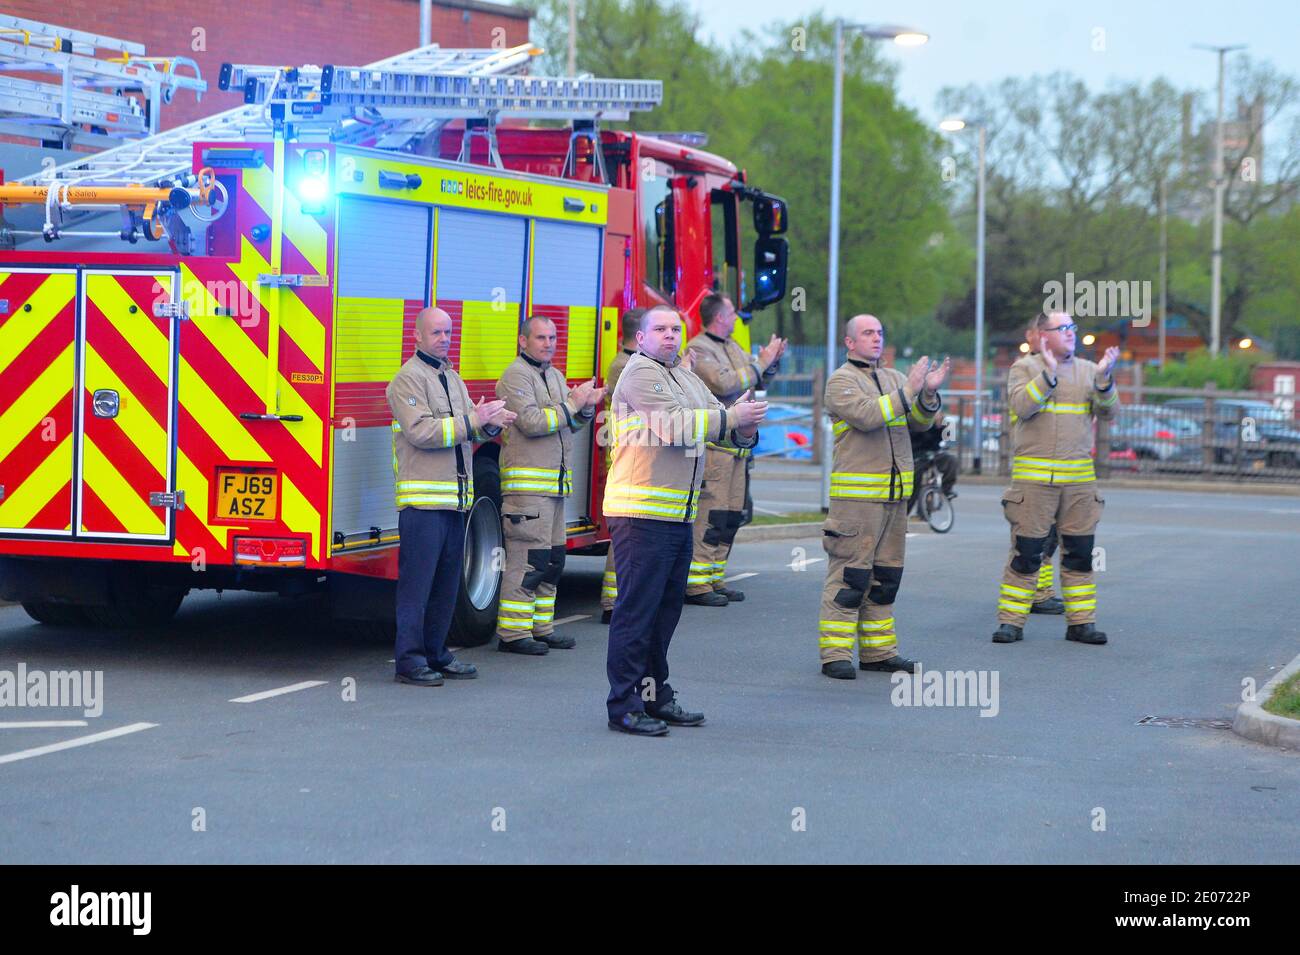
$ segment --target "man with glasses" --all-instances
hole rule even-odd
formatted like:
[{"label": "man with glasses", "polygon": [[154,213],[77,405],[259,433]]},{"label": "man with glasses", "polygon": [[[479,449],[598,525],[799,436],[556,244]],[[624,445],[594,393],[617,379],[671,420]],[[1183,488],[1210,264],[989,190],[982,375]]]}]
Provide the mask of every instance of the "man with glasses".
[{"label": "man with glasses", "polygon": [[[1064,615],[1064,602],[1055,594],[1054,581],[1053,560],[1059,545],[1059,536],[1054,522],[1048,533],[1037,580],[1036,589],[1031,606],[1030,614]],[[1025,361],[1036,357],[1040,349],[1036,315],[1029,323],[1026,329],[1026,342],[1029,348],[1028,355],[1017,361]],[[1010,556],[1014,558],[1014,542]],[[1016,419],[1014,412],[1011,416],[1013,424]]]},{"label": "man with glasses", "polygon": [[1066,312],[1050,312],[1034,319],[1040,351],[1013,364],[1006,389],[1012,417],[1013,455],[1012,482],[1001,498],[1005,516],[1011,526],[1012,551],[1004,571],[998,602],[998,626],[992,642],[1009,644],[1023,639],[1023,627],[1038,588],[1040,569],[1053,523],[1057,526],[1062,550],[1061,575],[1068,640],[1094,645],[1107,643],[1107,636],[1095,627],[1096,591],[1092,563],[1095,530],[1105,502],[1097,491],[1092,455],[1094,419],[1112,417],[1118,400],[1112,373],[1119,351],[1111,346],[1097,363],[1074,356],[1077,327]]}]

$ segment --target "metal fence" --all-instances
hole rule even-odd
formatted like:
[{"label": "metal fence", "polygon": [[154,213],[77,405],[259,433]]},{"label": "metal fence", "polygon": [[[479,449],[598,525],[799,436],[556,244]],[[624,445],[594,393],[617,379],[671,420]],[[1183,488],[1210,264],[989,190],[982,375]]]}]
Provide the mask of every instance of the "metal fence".
[{"label": "metal fence", "polygon": [[[1294,397],[1262,392],[1147,387],[1118,385],[1121,403],[1112,419],[1096,422],[1094,454],[1098,476],[1164,480],[1208,480],[1230,482],[1276,482],[1300,484],[1300,423],[1296,418]],[[976,392],[969,389],[944,389],[944,411],[949,449],[959,457],[962,471],[1010,475],[1013,452],[1004,388],[985,389],[981,402],[983,431],[978,455],[974,435]],[[783,409],[786,416],[772,422],[774,428],[805,429],[812,448],[811,461],[819,463],[825,436],[822,407],[824,372],[820,361],[806,369],[785,371],[770,383],[768,401],[808,409],[806,414],[791,415],[792,408]],[[794,444],[775,441],[765,453],[776,457],[794,451]]]}]

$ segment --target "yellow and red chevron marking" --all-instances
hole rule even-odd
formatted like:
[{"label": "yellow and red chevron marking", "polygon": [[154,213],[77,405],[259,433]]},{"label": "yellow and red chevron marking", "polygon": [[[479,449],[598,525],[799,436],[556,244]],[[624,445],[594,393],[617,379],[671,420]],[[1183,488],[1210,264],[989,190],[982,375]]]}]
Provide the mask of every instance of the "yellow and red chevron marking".
[{"label": "yellow and red chevron marking", "polygon": [[[79,453],[81,478],[79,532],[89,535],[128,535],[164,538],[167,534],[167,513],[161,508],[149,506],[149,493],[169,490],[171,407],[171,319],[153,317],[155,300],[171,301],[172,273],[105,274],[89,272],[84,275],[85,291],[81,448]],[[120,411],[113,417],[99,417],[94,413],[93,394],[102,389],[118,393]]]},{"label": "yellow and red chevron marking", "polygon": [[71,531],[73,458],[73,394],[75,379],[75,346],[76,277],[75,273],[0,272],[0,298],[9,301],[8,313],[0,316],[0,485],[5,489],[0,504],[0,532],[15,531],[65,533]]},{"label": "yellow and red chevron marking", "polygon": [[[187,508],[177,516],[176,554],[189,555],[202,546],[209,561],[229,562],[233,535],[300,536],[309,539],[310,566],[320,566],[328,502],[326,422],[329,418],[330,329],[333,289],[327,286],[275,289],[258,285],[258,275],[271,272],[270,240],[252,241],[253,227],[270,225],[272,169],[240,170],[231,205],[236,211],[240,253],[237,260],[192,257],[182,264],[180,297],[189,304],[191,319],[184,323],[180,347],[177,459],[177,487],[186,491]],[[214,518],[216,467],[231,464],[275,466],[282,475],[278,522],[237,525]],[[281,272],[327,275],[333,251],[332,222],[302,215],[291,189],[287,191]],[[302,422],[241,420],[240,413],[265,413],[270,328],[278,324],[276,352],[277,413],[302,416]],[[234,314],[218,314],[217,305],[230,309]]]}]

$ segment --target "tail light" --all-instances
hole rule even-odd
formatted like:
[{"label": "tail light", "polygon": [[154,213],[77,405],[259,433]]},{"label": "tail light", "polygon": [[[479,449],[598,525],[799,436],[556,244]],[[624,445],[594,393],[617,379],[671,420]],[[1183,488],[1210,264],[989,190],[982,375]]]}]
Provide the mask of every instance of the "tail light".
[{"label": "tail light", "polygon": [[234,563],[244,566],[285,567],[305,566],[307,558],[307,545],[304,539],[290,538],[237,537],[234,541]]},{"label": "tail light", "polygon": [[1158,439],[1173,440],[1176,436],[1170,431],[1165,429],[1161,429],[1156,431],[1154,436]]}]

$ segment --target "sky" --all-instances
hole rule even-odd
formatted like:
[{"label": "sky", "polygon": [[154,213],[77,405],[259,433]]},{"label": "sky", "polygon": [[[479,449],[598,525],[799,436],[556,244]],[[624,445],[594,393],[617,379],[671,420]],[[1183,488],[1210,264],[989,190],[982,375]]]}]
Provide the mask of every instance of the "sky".
[{"label": "sky", "polygon": [[[914,27],[931,35],[929,44],[915,48],[890,47],[887,55],[899,65],[899,97],[926,118],[937,119],[936,96],[945,85],[990,84],[1008,76],[1027,76],[1065,70],[1078,75],[1093,89],[1104,89],[1111,79],[1147,81],[1163,75],[1180,88],[1196,87],[1212,92],[1217,82],[1217,55],[1192,48],[1194,44],[1247,44],[1250,56],[1271,61],[1274,66],[1300,77],[1300,2],[1293,0],[1095,0],[1083,3],[1058,0],[896,0],[865,3],[848,0],[686,0],[701,15],[704,32],[725,43],[738,26],[756,27],[776,21],[790,21],[818,10],[856,22],[887,23]],[[1224,106],[1230,117],[1233,106],[1230,89]]]}]

